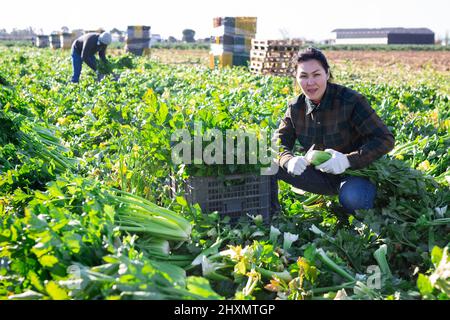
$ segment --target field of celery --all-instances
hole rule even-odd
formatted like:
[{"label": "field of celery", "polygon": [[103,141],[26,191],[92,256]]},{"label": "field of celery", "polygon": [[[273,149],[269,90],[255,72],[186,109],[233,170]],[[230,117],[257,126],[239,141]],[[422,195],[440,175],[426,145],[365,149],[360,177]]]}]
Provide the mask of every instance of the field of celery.
[{"label": "field of celery", "polygon": [[337,197],[308,195],[281,182],[279,195],[282,212],[267,223],[259,216],[245,215],[235,224],[215,213],[203,213],[199,206],[188,204],[182,193],[172,194],[171,178],[180,181],[190,175],[220,175],[258,171],[258,165],[177,165],[173,163],[171,137],[175,130],[184,129],[194,134],[194,123],[202,123],[203,130],[216,129],[221,131],[243,129],[248,132],[275,131],[289,101],[295,94],[291,78],[251,75],[244,67],[212,71],[200,63],[166,64],[150,57],[110,56],[116,77],[108,76],[98,83],[94,74],[84,65],[80,84],[70,84],[71,62],[69,52],[0,46],[0,299],[233,299],[244,300],[277,299],[288,300],[339,299],[375,300],[432,299],[447,300],[450,296],[450,259],[448,251],[450,240],[450,116],[449,70],[432,68],[356,67],[349,61],[332,65],[335,81],[363,93],[395,135],[396,145],[391,153],[362,170],[349,170],[349,174],[368,177],[377,185],[378,191],[374,210],[361,210],[349,217],[339,210]]}]

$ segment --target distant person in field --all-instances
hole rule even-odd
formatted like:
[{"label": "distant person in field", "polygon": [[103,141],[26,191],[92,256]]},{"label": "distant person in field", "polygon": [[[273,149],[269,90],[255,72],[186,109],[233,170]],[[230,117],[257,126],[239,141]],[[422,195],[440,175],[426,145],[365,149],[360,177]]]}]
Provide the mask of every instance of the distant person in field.
[{"label": "distant person in field", "polygon": [[[278,193],[278,180],[282,180],[295,187],[312,193],[326,195],[337,195],[345,213],[352,213],[356,210],[373,208],[377,188],[368,179],[346,175],[346,169],[362,169],[394,148],[394,137],[363,95],[347,87],[333,83],[329,65],[324,54],[316,48],[310,47],[300,52],[296,58],[296,81],[302,90],[301,94],[291,101],[275,135],[280,141],[280,149],[277,160],[279,168],[278,173],[272,178],[272,209],[279,212]],[[326,151],[331,154],[331,158],[320,165],[312,165],[308,154],[312,149]],[[302,155],[294,155],[293,150],[296,143],[300,144]]]},{"label": "distant person in field", "polygon": [[97,61],[94,54],[98,53],[99,57],[103,62],[108,63],[106,56],[106,50],[107,46],[111,43],[111,34],[107,32],[101,33],[89,33],[79,37],[73,42],[72,47],[72,52],[73,74],[71,81],[78,84],[82,68],[82,63],[84,62],[93,70],[97,73],[98,80],[102,79],[104,75],[103,75],[97,71]]}]

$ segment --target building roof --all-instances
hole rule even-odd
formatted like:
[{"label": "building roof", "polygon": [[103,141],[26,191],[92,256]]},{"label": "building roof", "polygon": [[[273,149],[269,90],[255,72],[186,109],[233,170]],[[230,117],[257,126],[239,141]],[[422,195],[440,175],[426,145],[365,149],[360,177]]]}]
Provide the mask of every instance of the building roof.
[{"label": "building roof", "polygon": [[366,35],[372,35],[376,34],[380,36],[386,36],[391,33],[400,34],[434,34],[434,32],[427,28],[407,28],[398,27],[394,28],[366,28],[344,29],[335,29],[330,32],[343,33],[348,33]]}]

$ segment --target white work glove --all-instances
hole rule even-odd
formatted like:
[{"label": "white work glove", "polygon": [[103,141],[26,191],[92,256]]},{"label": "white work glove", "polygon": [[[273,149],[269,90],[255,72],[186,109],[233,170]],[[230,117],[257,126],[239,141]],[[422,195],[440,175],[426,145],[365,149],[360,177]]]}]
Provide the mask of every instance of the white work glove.
[{"label": "white work glove", "polygon": [[350,167],[350,164],[348,159],[347,156],[335,150],[331,149],[326,149],[325,151],[330,153],[332,156],[329,160],[317,166],[315,166],[316,169],[326,173],[335,174],[335,175],[342,174],[346,169]]},{"label": "white work glove", "polygon": [[287,162],[286,169],[287,167],[287,172],[292,175],[301,175],[305,170],[308,164],[307,160],[302,156],[296,156],[291,159]]}]

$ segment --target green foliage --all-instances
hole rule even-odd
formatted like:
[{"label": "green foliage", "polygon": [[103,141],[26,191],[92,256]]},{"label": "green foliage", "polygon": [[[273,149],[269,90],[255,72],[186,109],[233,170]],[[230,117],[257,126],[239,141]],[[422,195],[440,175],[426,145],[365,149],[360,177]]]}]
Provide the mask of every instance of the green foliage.
[{"label": "green foliage", "polygon": [[[339,73],[337,80],[363,93],[396,136],[396,148],[388,157],[378,160],[367,168],[347,173],[368,177],[378,186],[375,209],[344,215],[337,206],[338,197],[301,194],[280,183],[281,214],[265,224],[257,217],[244,216],[234,225],[216,213],[206,213],[186,201],[182,192],[174,192],[171,178],[181,181],[189,175],[221,175],[259,170],[261,165],[194,164],[183,166],[172,163],[172,132],[183,129],[194,135],[196,122],[202,122],[201,134],[214,128],[223,133],[234,128],[259,133],[264,129],[271,135],[276,128],[293,93],[291,79],[250,74],[245,68],[214,70],[188,65],[163,65],[144,57],[122,56],[110,58],[112,70],[117,77],[106,77],[101,83],[85,76],[78,85],[68,84],[71,68],[68,52],[17,48],[13,50],[1,48],[0,74],[8,82],[0,86],[0,298],[16,299],[330,299],[345,296],[350,299],[448,299],[448,278],[444,277],[448,262],[444,257],[449,241],[448,183],[450,156],[448,92],[442,80],[445,74],[432,74],[424,82],[398,83],[396,74],[388,74],[392,81],[374,82],[369,78],[355,78],[353,71]],[[142,227],[145,219],[128,221],[138,225],[127,231],[120,224],[120,213],[138,219],[143,210],[155,204],[186,220],[190,235],[163,240],[164,249],[156,248],[155,235]],[[380,265],[381,288],[371,288],[369,267]]]}]

